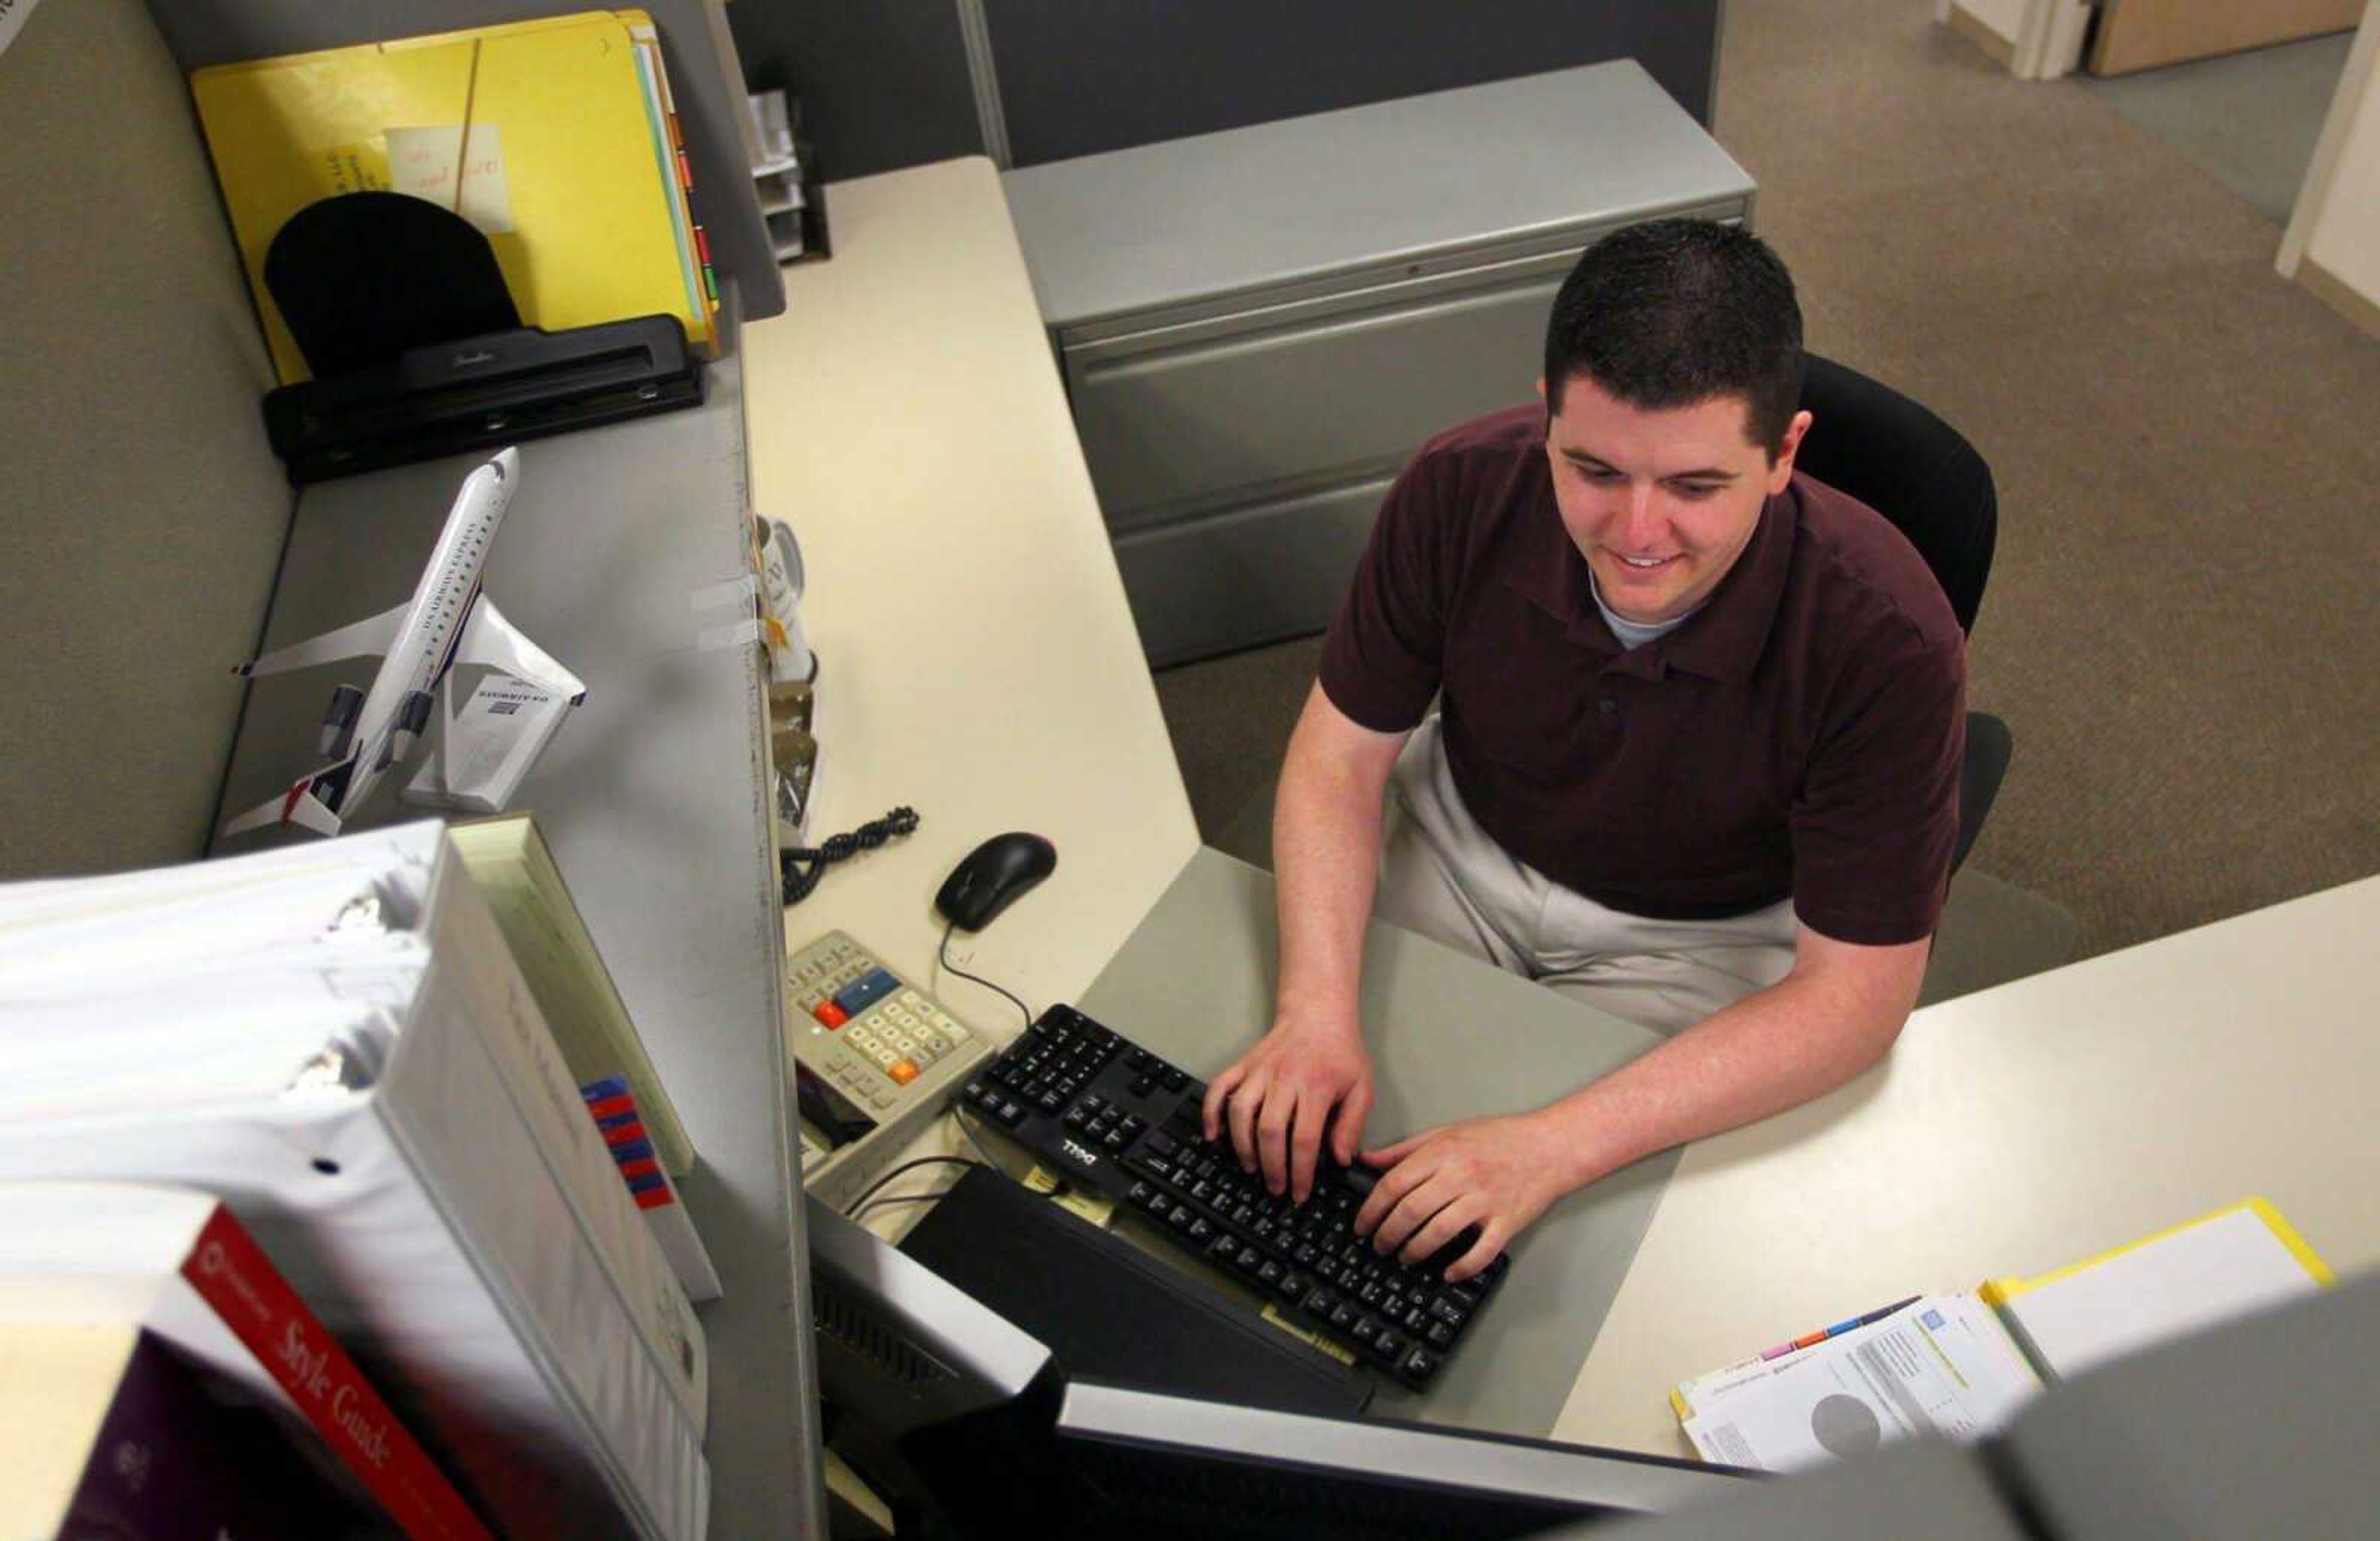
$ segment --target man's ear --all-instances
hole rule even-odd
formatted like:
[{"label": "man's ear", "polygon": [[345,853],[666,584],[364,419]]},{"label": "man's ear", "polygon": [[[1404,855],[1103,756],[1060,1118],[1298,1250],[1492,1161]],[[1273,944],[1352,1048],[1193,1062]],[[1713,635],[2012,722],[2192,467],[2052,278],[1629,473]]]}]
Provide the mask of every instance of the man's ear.
[{"label": "man's ear", "polygon": [[1546,379],[1541,375],[1536,379],[1535,387],[1536,394],[1541,403],[1548,404]]},{"label": "man's ear", "polygon": [[1772,459],[1767,482],[1767,491],[1770,496],[1782,492],[1790,482],[1797,452],[1807,431],[1815,420],[1812,413],[1802,409],[1791,420]]}]

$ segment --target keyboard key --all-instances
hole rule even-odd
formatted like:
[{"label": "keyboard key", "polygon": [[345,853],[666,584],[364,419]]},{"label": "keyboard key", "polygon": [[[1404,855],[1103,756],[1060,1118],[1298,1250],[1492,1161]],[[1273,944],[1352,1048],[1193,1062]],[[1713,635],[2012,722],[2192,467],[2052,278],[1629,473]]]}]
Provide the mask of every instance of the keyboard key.
[{"label": "keyboard key", "polygon": [[1441,1349],[1451,1346],[1454,1336],[1453,1329],[1443,1321],[1428,1323],[1427,1334],[1429,1342]]},{"label": "keyboard key", "polygon": [[995,1115],[998,1121],[1005,1126],[1013,1129],[1022,1122],[1026,1111],[1022,1105],[1013,1100],[1003,1100]]},{"label": "keyboard key", "polygon": [[1440,1356],[1417,1346],[1410,1349],[1398,1367],[1400,1375],[1410,1382],[1422,1383],[1434,1376],[1441,1362]]},{"label": "keyboard key", "polygon": [[887,971],[880,967],[872,970],[852,983],[836,995],[834,1003],[849,1015],[856,1015],[899,989],[898,981]]},{"label": "keyboard key", "polygon": [[1394,1362],[1402,1355],[1408,1345],[1408,1341],[1403,1334],[1392,1328],[1383,1327],[1371,1345],[1378,1354],[1385,1359]]},{"label": "keyboard key", "polygon": [[[901,1059],[888,1068],[888,1073],[896,1083],[905,1085],[915,1080],[920,1073],[920,1067],[911,1060]],[[1044,1110],[1055,1111],[1055,1105]]]},{"label": "keyboard key", "polygon": [[1180,1148],[1176,1141],[1161,1131],[1149,1135],[1146,1147],[1153,1153],[1161,1156],[1172,1156]]}]

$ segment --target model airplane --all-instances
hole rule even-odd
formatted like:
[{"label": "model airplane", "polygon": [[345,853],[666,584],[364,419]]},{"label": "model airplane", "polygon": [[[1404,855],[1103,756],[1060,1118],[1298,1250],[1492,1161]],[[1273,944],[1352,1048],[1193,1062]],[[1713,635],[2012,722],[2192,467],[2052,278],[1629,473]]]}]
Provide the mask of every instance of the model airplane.
[{"label": "model airplane", "polygon": [[583,684],[509,623],[481,591],[481,570],[520,478],[517,450],[507,447],[467,477],[416,589],[407,601],[378,615],[264,655],[234,671],[244,676],[262,675],[362,656],[384,658],[368,691],[346,684],[334,687],[322,721],[319,752],[336,758],[334,764],[298,779],[284,794],[226,823],[225,836],[272,825],[297,826],[330,836],[366,801],[384,775],[404,761],[420,738],[432,730],[433,692],[443,701],[437,725],[452,730],[451,673],[457,662],[485,665],[552,694],[558,712],[585,699]]}]

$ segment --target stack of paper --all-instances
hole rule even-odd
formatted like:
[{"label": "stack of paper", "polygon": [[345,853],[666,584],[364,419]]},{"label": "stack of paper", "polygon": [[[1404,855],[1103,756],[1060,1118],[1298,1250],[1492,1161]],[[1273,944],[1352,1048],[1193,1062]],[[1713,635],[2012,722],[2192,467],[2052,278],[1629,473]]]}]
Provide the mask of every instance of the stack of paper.
[{"label": "stack of paper", "polygon": [[1684,1432],[1706,1460],[1771,1471],[1796,1470],[1922,1434],[1963,1440],[1996,1432],[2044,1386],[2128,1353],[2309,1295],[2334,1281],[2331,1270],[2268,1201],[2252,1198],[2039,1278],[1994,1280],[1971,1292],[1927,1296],[1802,1337],[1727,1368],[1680,1383],[1670,1397]]},{"label": "stack of paper", "polygon": [[350,192],[390,191],[421,197],[458,213],[486,234],[523,322],[552,331],[659,313],[677,317],[691,342],[716,354],[716,284],[689,200],[692,180],[654,29],[645,12],[631,10],[555,18],[200,69],[191,88],[276,368],[285,384],[311,375],[262,278],[266,250],[287,219],[316,200]]},{"label": "stack of paper", "polygon": [[1791,1471],[1873,1451],[1885,1444],[1922,1435],[1968,1438],[1996,1430],[2039,1388],[2037,1379],[1990,1311],[1970,1295],[1924,1296],[1891,1316],[1779,1359],[1755,1359],[1682,1384],[1672,1393],[1687,1435],[1705,1459],[1754,1469]]},{"label": "stack of paper", "polygon": [[0,1176],[174,1182],[218,1195],[460,1486],[509,1535],[634,1535],[698,1541],[707,1523],[707,1350],[690,1304],[620,1180],[502,934],[440,827],[427,823],[189,868],[0,888]]}]

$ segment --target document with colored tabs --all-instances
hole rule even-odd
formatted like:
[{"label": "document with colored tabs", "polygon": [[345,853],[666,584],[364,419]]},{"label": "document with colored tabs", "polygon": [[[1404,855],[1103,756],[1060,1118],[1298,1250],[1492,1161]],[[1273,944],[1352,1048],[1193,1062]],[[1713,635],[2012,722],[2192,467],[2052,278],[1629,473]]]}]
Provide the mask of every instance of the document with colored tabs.
[{"label": "document with colored tabs", "polygon": [[676,316],[691,342],[715,352],[714,311],[686,199],[685,179],[650,23],[639,13],[594,12],[205,68],[192,75],[192,92],[279,376],[287,384],[311,374],[262,277],[272,239],[295,212],[322,199],[358,191],[392,191],[427,199],[459,214],[485,234],[524,323],[553,331],[653,314]]},{"label": "document with colored tabs", "polygon": [[1821,1329],[1718,1371],[1681,1383],[1670,1395],[1682,1429],[1705,1459],[1769,1471],[1795,1470],[1924,1433],[1961,1439],[1994,1431],[2046,1385],[2118,1356],[2301,1297],[2336,1281],[2328,1267],[2267,1200],[2252,1198],[2039,1278],[1991,1280],[1972,1292],[1923,1297],[1894,1309]]}]

